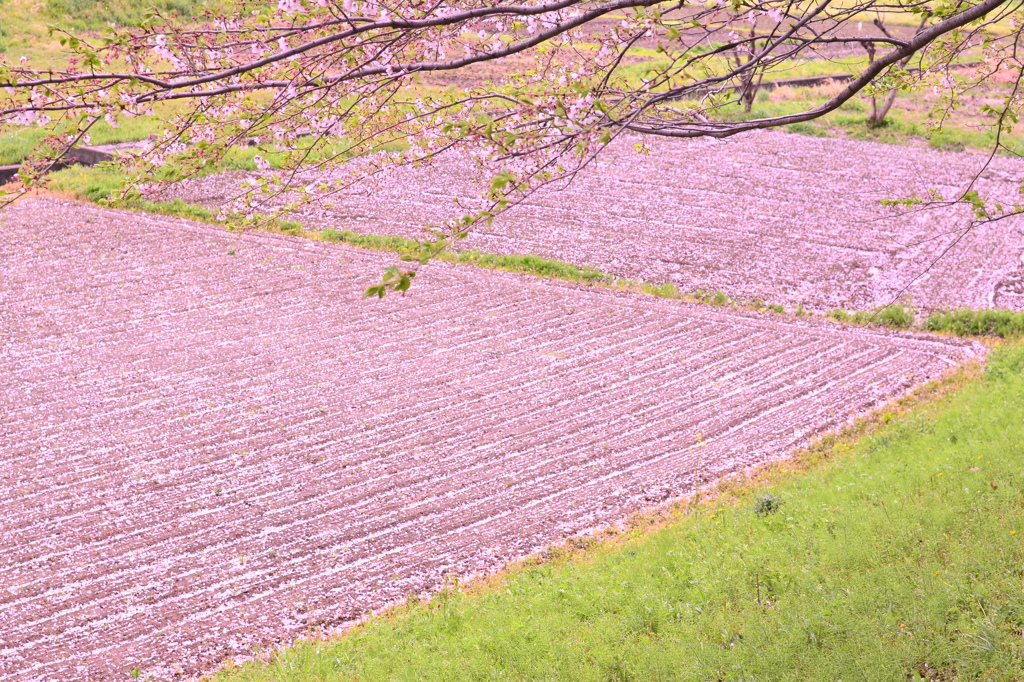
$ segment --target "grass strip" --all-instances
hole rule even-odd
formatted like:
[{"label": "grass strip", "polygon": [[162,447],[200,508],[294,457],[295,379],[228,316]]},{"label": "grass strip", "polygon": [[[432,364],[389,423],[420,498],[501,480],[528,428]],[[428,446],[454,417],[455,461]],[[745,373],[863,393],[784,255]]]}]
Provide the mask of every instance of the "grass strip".
[{"label": "grass strip", "polygon": [[859,311],[851,312],[841,309],[837,309],[827,312],[828,317],[841,322],[863,326],[876,325],[899,329],[908,329],[913,326],[916,315],[914,310],[901,304],[896,303],[871,311]]},{"label": "grass strip", "polygon": [[476,589],[448,589],[429,601],[410,603],[366,622],[339,639],[301,643],[274,655],[269,663],[249,663],[216,676],[220,682],[363,680],[544,679],[585,680],[787,680],[1024,680],[1024,419],[1024,343],[996,349],[982,380],[955,379],[956,394],[879,417],[887,424],[863,439],[833,438],[805,454],[803,462],[771,465],[759,485],[741,484],[711,500],[676,511],[672,525],[613,542],[598,541],[566,558],[528,564]]},{"label": "grass strip", "polygon": [[[500,255],[471,250],[454,251],[447,250],[438,255],[438,260],[455,263],[473,265],[484,268],[529,274],[555,279],[591,284],[615,285],[619,282],[626,282],[599,270],[556,260],[542,258],[531,254],[521,255]],[[365,235],[352,232],[329,229],[318,233],[317,238],[324,241],[339,242],[359,247],[403,254],[417,253],[417,241],[397,236]],[[662,290],[663,295],[670,295],[665,287],[651,287]],[[677,293],[674,286],[672,292]]]},{"label": "grass strip", "polygon": [[[631,291],[662,297],[719,306],[730,306],[763,312],[787,313],[784,306],[755,299],[744,300],[729,297],[725,292],[701,290],[683,293],[672,283],[651,283],[620,278],[597,269],[533,255],[498,255],[471,250],[455,251],[448,250],[437,257],[443,261]],[[1024,314],[1006,310],[959,310],[933,314],[918,326],[924,330],[964,336],[990,336],[1009,338],[1024,335]],[[116,168],[105,166],[86,167],[77,166],[52,174],[49,187],[59,194],[103,205],[118,193],[125,181],[125,176]],[[342,230],[305,231],[300,223],[278,219],[262,222],[261,229],[399,254],[417,254],[417,241],[397,236],[365,234]],[[911,308],[898,303],[871,311],[849,311],[838,309],[826,312],[826,316],[839,322],[861,326],[875,326],[903,330],[913,329],[917,313]],[[117,207],[216,224],[227,224],[206,208],[177,199],[164,202],[138,201],[119,203]],[[800,305],[789,312],[798,317],[813,315]]]},{"label": "grass strip", "polygon": [[981,335],[995,336],[1005,338],[1024,335],[1024,311],[1017,312],[1003,309],[976,310],[967,308],[935,313],[928,317],[924,324],[924,328],[930,331],[947,332],[962,336]]}]

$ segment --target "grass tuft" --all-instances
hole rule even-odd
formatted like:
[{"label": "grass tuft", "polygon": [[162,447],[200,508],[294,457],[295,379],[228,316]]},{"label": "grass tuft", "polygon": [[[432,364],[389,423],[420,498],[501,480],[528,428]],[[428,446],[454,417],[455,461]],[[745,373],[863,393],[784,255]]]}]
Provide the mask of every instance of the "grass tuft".
[{"label": "grass tuft", "polygon": [[782,500],[780,496],[769,492],[758,496],[756,499],[753,509],[756,516],[766,516],[778,512],[782,504]]},{"label": "grass tuft", "polygon": [[875,312],[873,316],[876,323],[885,326],[897,329],[908,329],[913,325],[915,318],[915,312],[911,309],[900,304],[892,304]]}]

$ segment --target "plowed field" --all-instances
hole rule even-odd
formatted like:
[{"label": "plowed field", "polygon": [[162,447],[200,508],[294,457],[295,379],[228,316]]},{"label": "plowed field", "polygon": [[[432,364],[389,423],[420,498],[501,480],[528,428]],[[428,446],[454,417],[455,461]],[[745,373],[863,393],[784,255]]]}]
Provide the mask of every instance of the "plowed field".
[{"label": "plowed field", "polygon": [[[652,154],[640,157],[627,142],[610,149],[565,189],[542,191],[496,220],[492,226],[479,228],[459,246],[506,254],[534,254],[595,267],[615,275],[657,283],[672,282],[684,291],[721,290],[733,296],[822,310],[838,307],[865,310],[890,303],[909,285],[904,301],[925,309],[964,306],[1024,309],[1024,220],[1017,218],[981,226],[965,234],[971,216],[967,208],[903,212],[883,208],[879,200],[928,196],[931,189],[947,199],[961,195],[984,163],[982,155],[768,132],[738,136],[723,142],[652,140]],[[344,197],[328,215],[309,216],[308,222],[357,232],[422,237],[422,226],[456,216],[453,199],[477,194],[468,163],[450,158],[431,168],[401,170],[373,195]],[[1009,206],[1020,202],[1018,187],[1024,179],[1024,161],[999,158],[974,186],[984,196]],[[195,180],[173,191],[187,200],[216,206],[238,191],[238,174]]]},{"label": "plowed field", "polygon": [[632,510],[690,492],[697,483],[786,453],[789,448],[979,352],[975,345],[740,313],[439,263],[427,265],[410,295],[367,301],[360,294],[390,257],[330,244],[264,234],[239,235],[203,225],[49,200],[17,204],[0,218],[0,673],[4,680],[110,680],[136,667],[164,678],[204,670],[231,656],[298,636],[312,626],[342,624],[406,595],[436,588],[447,578],[487,570],[589,527],[621,519]]}]

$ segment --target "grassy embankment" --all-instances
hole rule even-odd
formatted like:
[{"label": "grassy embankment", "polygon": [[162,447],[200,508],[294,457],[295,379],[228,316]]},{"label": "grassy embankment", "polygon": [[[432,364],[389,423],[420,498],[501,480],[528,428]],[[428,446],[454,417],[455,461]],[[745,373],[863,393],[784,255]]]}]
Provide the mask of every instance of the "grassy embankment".
[{"label": "grassy embankment", "polygon": [[726,481],[711,498],[682,505],[623,534],[568,546],[465,589],[454,587],[425,602],[415,602],[374,618],[337,640],[304,642],[275,656],[270,663],[256,663],[221,673],[220,682],[408,679],[723,680],[727,679],[856,680],[1022,680],[1024,671],[1024,343],[997,348],[982,379],[965,371],[838,437],[828,439],[792,460],[767,466],[752,480]]}]

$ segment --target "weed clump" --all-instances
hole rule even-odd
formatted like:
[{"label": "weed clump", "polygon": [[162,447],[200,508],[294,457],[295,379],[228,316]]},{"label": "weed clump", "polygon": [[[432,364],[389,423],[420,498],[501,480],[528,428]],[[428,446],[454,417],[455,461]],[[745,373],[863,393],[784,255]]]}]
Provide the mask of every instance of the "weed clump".
[{"label": "weed clump", "polygon": [[753,510],[756,516],[765,517],[778,512],[782,504],[782,500],[780,496],[772,493],[767,493],[760,495],[756,500]]},{"label": "weed clump", "polygon": [[324,241],[345,243],[351,245],[370,249],[403,253],[413,253],[418,243],[416,241],[395,236],[361,235],[350,231],[342,230],[327,229],[319,232],[318,238]]},{"label": "weed clump", "polygon": [[913,310],[900,304],[891,304],[875,312],[874,317],[876,323],[886,326],[899,329],[906,329],[913,325],[915,314]]},{"label": "weed clump", "polygon": [[964,308],[955,310],[935,313],[928,317],[924,324],[925,330],[947,332],[962,336],[970,336],[981,335],[1005,338],[1024,335],[1024,312],[1001,309],[976,310]]},{"label": "weed clump", "polygon": [[732,301],[723,291],[709,291],[701,289],[693,293],[694,298],[701,302],[716,306],[726,306]]},{"label": "weed clump", "polygon": [[675,298],[679,297],[680,293],[676,286],[672,283],[666,283],[652,287],[651,293],[656,296],[666,298]]},{"label": "weed clump", "polygon": [[840,322],[864,326],[874,324],[899,329],[908,329],[913,325],[915,318],[915,313],[912,309],[899,304],[894,304],[869,312],[863,311],[849,312],[843,309],[835,309],[828,312],[826,316]]},{"label": "weed clump", "polygon": [[827,316],[840,322],[853,322],[853,316],[845,310],[841,309],[835,309],[827,313]]}]

